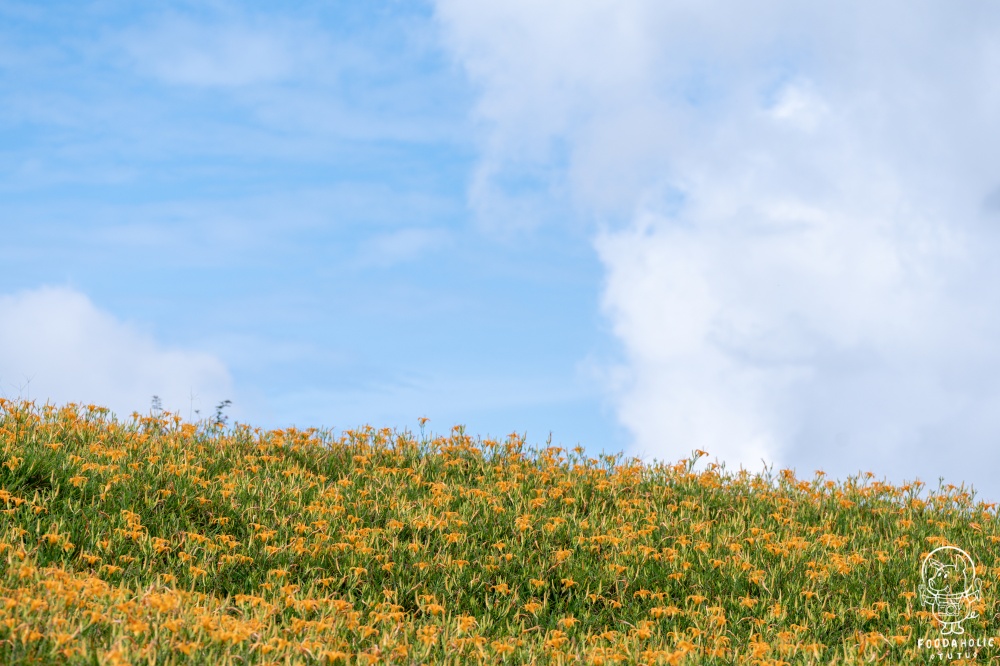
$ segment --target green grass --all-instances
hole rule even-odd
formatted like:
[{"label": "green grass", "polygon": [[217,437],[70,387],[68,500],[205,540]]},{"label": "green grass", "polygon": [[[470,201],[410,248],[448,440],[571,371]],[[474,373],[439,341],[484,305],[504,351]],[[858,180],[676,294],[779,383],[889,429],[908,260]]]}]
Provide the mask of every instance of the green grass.
[{"label": "green grass", "polygon": [[[863,474],[841,482],[797,479],[789,472],[735,475],[713,466],[696,472],[700,451],[674,464],[645,465],[616,456],[587,457],[582,450],[530,449],[514,434],[502,442],[474,440],[460,428],[435,438],[368,428],[334,437],[318,430],[270,431],[186,423],[169,415],[118,422],[100,408],[0,403],[0,664],[155,663],[660,663],[664,664],[937,663],[917,640],[941,638],[941,628],[919,596],[921,558],[938,545],[956,544],[974,557],[983,589],[977,617],[964,620],[965,638],[995,637],[998,530],[994,505],[974,504],[965,488],[945,487],[922,498],[918,482],[897,488]],[[984,646],[975,662],[988,664],[996,649]]]}]

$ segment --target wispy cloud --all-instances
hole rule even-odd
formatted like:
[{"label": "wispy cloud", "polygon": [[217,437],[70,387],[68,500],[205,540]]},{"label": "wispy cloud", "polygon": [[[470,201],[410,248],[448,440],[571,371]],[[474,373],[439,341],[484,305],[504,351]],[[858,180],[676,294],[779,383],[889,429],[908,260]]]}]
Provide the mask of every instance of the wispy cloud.
[{"label": "wispy cloud", "polygon": [[435,228],[405,228],[385,233],[378,234],[365,240],[362,244],[354,262],[357,267],[388,267],[431,256],[447,247],[453,240],[452,234],[445,229]]},{"label": "wispy cloud", "polygon": [[171,84],[201,87],[233,87],[279,82],[302,72],[307,67],[318,67],[323,63],[324,41],[314,32],[281,20],[252,21],[245,17],[235,19],[206,21],[177,14],[167,14],[159,17],[148,26],[131,29],[122,37],[122,44],[139,71]]}]

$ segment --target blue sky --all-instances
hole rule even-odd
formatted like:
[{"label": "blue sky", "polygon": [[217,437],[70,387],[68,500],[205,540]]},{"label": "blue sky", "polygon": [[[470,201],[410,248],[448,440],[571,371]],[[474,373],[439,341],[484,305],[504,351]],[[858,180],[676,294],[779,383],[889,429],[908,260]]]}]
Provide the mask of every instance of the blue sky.
[{"label": "blue sky", "polygon": [[483,436],[526,431],[529,441],[557,443],[673,461],[700,447],[729,468],[790,467],[806,478],[819,468],[836,478],[871,469],[879,478],[972,483],[983,495],[1000,500],[1000,483],[989,473],[1000,461],[1000,272],[994,259],[1000,244],[1000,83],[1000,11],[989,1],[954,5],[848,2],[812,8],[787,0],[738,7],[641,0],[234,3],[0,2],[0,392],[9,397],[104,403],[121,414],[147,410],[153,393],[186,417],[230,398],[232,417],[254,425],[347,428],[364,424],[414,429],[423,415],[439,433],[458,423]]},{"label": "blue sky", "polygon": [[67,365],[50,369],[10,359],[0,381],[7,396],[110,402],[118,411],[147,410],[153,390],[187,418],[192,407],[186,379],[203,414],[224,398],[233,399],[232,416],[258,425],[345,428],[367,423],[413,429],[422,415],[439,431],[464,423],[471,432],[501,436],[516,430],[534,439],[620,450],[625,441],[588,360],[610,352],[610,337],[597,309],[601,272],[585,232],[568,221],[529,233],[486,228],[471,215],[465,195],[478,148],[470,112],[475,90],[440,44],[431,7],[418,3],[298,3],[294,12],[269,12],[266,6],[182,3],[137,12],[133,3],[2,4],[0,27],[0,138],[3,292],[12,296],[49,286],[87,297],[91,307],[148,340],[156,352],[207,353],[224,367],[215,374],[196,361],[157,389],[155,371],[134,394],[93,383]]}]

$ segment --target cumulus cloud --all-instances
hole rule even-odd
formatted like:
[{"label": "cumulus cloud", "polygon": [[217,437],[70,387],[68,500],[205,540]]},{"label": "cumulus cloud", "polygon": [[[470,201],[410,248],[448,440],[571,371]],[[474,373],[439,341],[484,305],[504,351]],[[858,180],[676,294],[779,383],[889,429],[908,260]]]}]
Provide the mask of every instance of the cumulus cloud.
[{"label": "cumulus cloud", "polygon": [[25,398],[38,402],[92,404],[108,407],[120,418],[128,418],[133,411],[148,413],[153,395],[159,396],[165,409],[187,418],[191,417],[192,395],[196,397],[193,407],[206,416],[218,402],[231,397],[232,383],[227,369],[219,359],[208,353],[164,347],[149,335],[97,307],[82,293],[65,287],[44,287],[38,289],[0,296],[0,394],[10,399]]},{"label": "cumulus cloud", "polygon": [[1000,112],[1000,9],[985,2],[957,6],[923,3],[808,5],[782,0],[740,6],[655,0],[473,3],[439,0],[438,14],[452,51],[481,90],[477,114],[483,131],[481,171],[498,172],[526,165],[568,185],[561,193],[595,228],[595,247],[607,273],[602,305],[623,348],[623,364],[610,374],[620,420],[634,433],[636,454],[672,460],[700,447],[728,464],[759,470],[763,461],[810,475],[815,468],[840,476],[868,469],[893,480],[964,481],[1000,499],[1000,486],[985,471],[1000,461],[1000,348],[992,343],[1000,332],[997,206],[1000,177],[1000,138],[993,129]]}]

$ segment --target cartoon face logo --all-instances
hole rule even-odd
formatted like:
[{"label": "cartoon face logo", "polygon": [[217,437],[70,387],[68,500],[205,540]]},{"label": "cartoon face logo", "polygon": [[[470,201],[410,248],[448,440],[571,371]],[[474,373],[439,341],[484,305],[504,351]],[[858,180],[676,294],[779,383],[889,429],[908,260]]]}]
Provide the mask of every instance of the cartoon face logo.
[{"label": "cartoon face logo", "polygon": [[942,634],[963,634],[965,629],[960,624],[968,619],[978,617],[978,613],[972,610],[972,604],[981,600],[981,581],[975,578],[975,565],[969,555],[961,549],[953,546],[944,546],[936,549],[925,557],[921,568],[921,578],[923,582],[919,588],[922,604],[930,607],[931,613],[942,625]]}]

